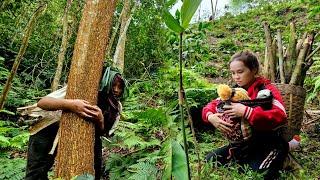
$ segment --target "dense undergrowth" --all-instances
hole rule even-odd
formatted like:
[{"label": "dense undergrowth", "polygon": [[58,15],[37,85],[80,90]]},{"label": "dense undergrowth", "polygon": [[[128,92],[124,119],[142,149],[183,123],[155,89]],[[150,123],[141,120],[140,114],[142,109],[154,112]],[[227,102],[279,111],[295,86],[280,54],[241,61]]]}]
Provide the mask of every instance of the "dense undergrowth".
[{"label": "dense undergrowth", "polygon": [[[147,49],[152,53],[153,62],[158,64],[155,69],[145,65],[147,59],[143,59],[143,67],[149,71],[140,70],[128,74],[130,83],[130,95],[124,104],[123,118],[114,136],[104,140],[105,174],[110,179],[159,179],[166,176],[178,159],[172,157],[175,147],[175,142],[182,144],[182,137],[178,109],[178,59],[176,55],[178,51],[178,38],[174,33],[162,29],[164,37],[160,40],[166,47],[166,51]],[[288,43],[288,25],[290,21],[296,21],[299,34],[307,30],[314,30],[319,32],[320,28],[319,22],[320,16],[310,13],[310,9],[319,4],[309,1],[303,3],[297,2],[270,4],[259,6],[244,13],[235,16],[228,14],[213,22],[204,22],[196,24],[185,33],[183,56],[185,64],[184,75],[184,81],[189,107],[197,109],[202,107],[206,102],[216,97],[215,84],[210,82],[225,82],[230,80],[227,65],[231,55],[240,50],[249,49],[257,53],[262,61],[265,46],[262,22],[267,21],[271,24],[272,32],[279,28],[283,31],[284,41]],[[5,108],[1,113],[1,120],[7,121],[0,121],[0,179],[23,179],[26,160],[25,154],[27,146],[28,134],[25,126],[20,127],[9,120],[16,122],[18,118],[15,112],[15,108],[31,104],[50,91],[48,85],[42,84],[41,79],[43,75],[48,79],[52,78],[52,73],[39,73],[34,77],[31,72],[39,70],[32,70],[28,75],[21,73],[14,80]],[[221,135],[203,124],[196,117],[195,122],[197,140],[199,144],[201,165],[200,175],[201,179],[261,179],[261,175],[255,173],[248,168],[243,169],[245,173],[239,173],[239,167],[235,164],[225,167],[219,167],[215,164],[205,164],[203,160],[207,153],[227,142]],[[281,179],[314,179],[319,178],[320,171],[319,166],[314,166],[314,162],[319,161],[320,153],[315,149],[319,143],[316,138],[305,132],[302,136],[302,151],[293,153],[297,160],[303,166],[303,170],[294,173],[282,172]],[[320,56],[316,54],[314,66],[310,69],[304,86],[308,90],[307,107],[317,107],[320,103],[319,91],[320,87]],[[198,175],[198,161],[191,132],[188,127],[187,135],[192,173],[194,180]],[[0,57],[0,87],[1,91],[9,72],[9,67],[4,57]],[[136,45],[130,45],[129,54],[136,48],[142,49],[138,41]],[[139,73],[139,78],[131,76]],[[146,43],[149,38],[140,40]],[[149,34],[154,32],[144,29]],[[160,53],[162,57],[155,57]],[[315,42],[319,42],[319,36]],[[138,40],[132,37],[134,41]]]}]

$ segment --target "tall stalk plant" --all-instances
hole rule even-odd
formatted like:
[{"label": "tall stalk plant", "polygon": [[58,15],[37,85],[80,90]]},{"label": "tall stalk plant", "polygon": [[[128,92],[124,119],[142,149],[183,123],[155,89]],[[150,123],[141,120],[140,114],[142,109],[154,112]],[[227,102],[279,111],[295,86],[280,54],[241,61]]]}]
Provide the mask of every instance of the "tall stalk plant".
[{"label": "tall stalk plant", "polygon": [[[182,61],[182,46],[183,34],[188,27],[191,20],[194,14],[198,8],[202,0],[183,0],[183,3],[180,10],[181,11],[177,10],[178,17],[176,18],[171,15],[168,8],[164,11],[163,18],[168,28],[175,32],[179,34],[179,89],[179,106],[181,121],[182,131],[183,135],[184,149],[186,157],[187,170],[188,174],[188,179],[190,180],[191,178],[190,168],[189,163],[188,148],[187,144],[185,128],[184,119],[184,114],[183,105],[185,102],[185,95],[183,85],[183,77],[182,70],[183,66]],[[166,6],[171,7],[175,1],[168,1],[172,3]],[[200,173],[199,169],[197,173]]]}]

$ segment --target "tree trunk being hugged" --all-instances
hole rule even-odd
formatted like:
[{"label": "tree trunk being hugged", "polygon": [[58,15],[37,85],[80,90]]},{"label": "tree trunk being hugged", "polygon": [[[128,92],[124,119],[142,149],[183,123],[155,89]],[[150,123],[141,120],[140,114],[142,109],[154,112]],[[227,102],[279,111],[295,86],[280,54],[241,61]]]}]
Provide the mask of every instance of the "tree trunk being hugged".
[{"label": "tree trunk being hugged", "polygon": [[[73,55],[66,98],[71,99],[83,99],[93,104],[97,104],[97,94],[99,85],[99,81],[102,73],[103,64],[107,42],[112,20],[113,13],[115,8],[116,0],[111,0],[107,1],[103,0],[87,0],[84,8],[82,17],[79,28]],[[55,172],[55,176],[65,179],[70,179],[76,175],[89,174],[94,174],[94,125],[90,122],[84,120],[76,114],[67,112],[63,112],[60,124],[60,137],[56,162]]]}]

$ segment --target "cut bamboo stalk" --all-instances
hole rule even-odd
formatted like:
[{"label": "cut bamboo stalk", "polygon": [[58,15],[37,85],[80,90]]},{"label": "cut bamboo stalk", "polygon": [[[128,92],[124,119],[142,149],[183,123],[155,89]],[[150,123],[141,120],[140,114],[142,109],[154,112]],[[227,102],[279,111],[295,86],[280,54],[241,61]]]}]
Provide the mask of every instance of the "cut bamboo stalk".
[{"label": "cut bamboo stalk", "polygon": [[[272,82],[276,81],[275,80],[275,74],[274,67],[275,69],[274,62],[275,62],[272,45],[272,39],[271,35],[270,28],[269,24],[266,22],[263,23],[265,34],[266,43],[267,51],[267,58],[265,60],[264,65],[267,65],[264,70],[264,74],[268,79],[269,77]],[[270,69],[267,67],[270,66]]]},{"label": "cut bamboo stalk", "polygon": [[277,37],[278,49],[279,63],[279,67],[280,81],[283,85],[285,82],[284,68],[283,61],[283,52],[282,37],[281,32],[278,28],[277,33]]},{"label": "cut bamboo stalk", "polygon": [[297,39],[296,35],[295,26],[294,22],[291,22],[290,25],[290,35],[289,39],[288,52],[286,62],[286,68],[287,76],[290,77],[291,77],[293,65],[294,67],[296,60],[296,47]]},{"label": "cut bamboo stalk", "polygon": [[293,72],[289,84],[296,85],[301,84],[299,83],[300,81],[302,76],[301,71],[302,73],[303,64],[305,61],[306,56],[311,44],[312,44],[314,34],[309,34],[307,38],[305,40],[303,44],[303,48],[301,49],[297,59],[297,61]]},{"label": "cut bamboo stalk", "polygon": [[272,47],[271,51],[272,59],[271,58],[272,62],[270,64],[270,68],[271,80],[272,82],[276,82],[277,76],[276,77],[277,67],[277,58],[276,54],[277,50],[277,42],[275,37],[272,42]]}]

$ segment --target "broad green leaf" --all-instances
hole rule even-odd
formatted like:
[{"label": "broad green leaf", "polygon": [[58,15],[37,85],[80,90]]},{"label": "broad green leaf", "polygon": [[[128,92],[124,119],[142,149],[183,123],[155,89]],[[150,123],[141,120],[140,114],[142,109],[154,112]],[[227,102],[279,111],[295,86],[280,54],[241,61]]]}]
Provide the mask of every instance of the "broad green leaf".
[{"label": "broad green leaf", "polygon": [[188,27],[191,20],[194,14],[198,8],[202,0],[184,0],[181,9],[181,16],[182,26],[185,30]]},{"label": "broad green leaf", "polygon": [[183,180],[188,179],[188,172],[187,165],[186,156],[185,152],[181,146],[177,141],[172,141],[172,165],[173,163],[172,169],[172,173],[175,178],[176,179]]},{"label": "broad green leaf", "polygon": [[163,172],[162,177],[162,178],[160,179],[165,180],[171,179],[172,173],[172,165],[173,161],[172,159],[173,155],[172,150],[172,140],[170,139],[166,141],[163,145],[163,149],[164,153],[162,154],[165,154],[164,161],[166,164],[166,166]]},{"label": "broad green leaf", "polygon": [[179,21],[174,18],[166,9],[163,14],[163,16],[165,23],[169,29],[173,30],[175,32],[180,33],[184,31],[184,29],[180,26]]}]

